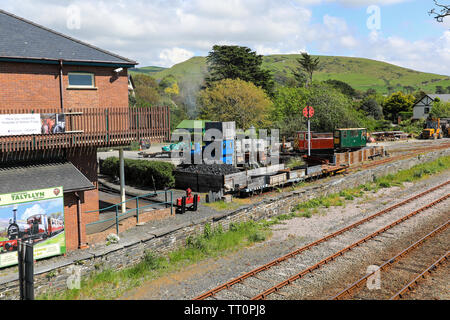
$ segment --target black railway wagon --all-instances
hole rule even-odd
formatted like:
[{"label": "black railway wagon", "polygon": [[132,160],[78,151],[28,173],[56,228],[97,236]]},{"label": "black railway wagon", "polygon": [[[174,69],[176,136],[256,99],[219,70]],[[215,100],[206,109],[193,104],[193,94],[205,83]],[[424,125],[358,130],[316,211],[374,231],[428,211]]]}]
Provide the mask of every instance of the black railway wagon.
[{"label": "black railway wagon", "polygon": [[367,141],[367,128],[345,128],[343,129],[336,129],[334,132],[334,146],[335,150],[354,150],[366,147]]}]

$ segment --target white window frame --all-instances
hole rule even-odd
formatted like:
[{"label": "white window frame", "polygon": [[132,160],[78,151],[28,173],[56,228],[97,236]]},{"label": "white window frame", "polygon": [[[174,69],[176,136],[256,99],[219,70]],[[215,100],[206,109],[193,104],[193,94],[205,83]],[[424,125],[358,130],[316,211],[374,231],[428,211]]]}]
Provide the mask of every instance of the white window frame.
[{"label": "white window frame", "polygon": [[[69,72],[68,75],[68,88],[73,89],[94,89],[96,88],[95,83],[95,75],[94,73],[84,72]],[[90,85],[71,85],[70,82],[70,76],[73,75],[87,75],[91,76],[92,82],[92,84]]]}]

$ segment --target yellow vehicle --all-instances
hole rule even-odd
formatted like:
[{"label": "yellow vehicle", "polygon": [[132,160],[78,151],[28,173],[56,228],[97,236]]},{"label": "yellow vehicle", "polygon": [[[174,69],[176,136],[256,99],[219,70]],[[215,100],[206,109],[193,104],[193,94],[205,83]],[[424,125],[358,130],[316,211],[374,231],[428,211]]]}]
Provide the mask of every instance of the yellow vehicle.
[{"label": "yellow vehicle", "polygon": [[439,118],[433,119],[435,118],[427,118],[425,126],[420,136],[421,139],[439,139],[443,138],[443,132],[440,124],[440,120]]}]

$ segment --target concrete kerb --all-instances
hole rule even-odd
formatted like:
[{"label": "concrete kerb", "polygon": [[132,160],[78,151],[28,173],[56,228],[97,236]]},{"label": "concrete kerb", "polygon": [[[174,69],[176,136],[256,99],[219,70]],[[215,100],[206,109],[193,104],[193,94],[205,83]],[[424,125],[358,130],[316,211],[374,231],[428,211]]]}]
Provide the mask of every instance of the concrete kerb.
[{"label": "concrete kerb", "polygon": [[88,249],[88,252],[94,256],[95,258],[99,257],[104,256],[106,255],[122,249],[124,248],[124,245],[120,244],[111,244],[106,246],[92,251]]}]

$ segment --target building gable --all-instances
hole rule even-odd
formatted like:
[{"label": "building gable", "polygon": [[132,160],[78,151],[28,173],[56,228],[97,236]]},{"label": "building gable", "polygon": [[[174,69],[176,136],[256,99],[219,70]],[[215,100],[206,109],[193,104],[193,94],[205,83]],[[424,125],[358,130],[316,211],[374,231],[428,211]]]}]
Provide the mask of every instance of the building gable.
[{"label": "building gable", "polygon": [[21,18],[4,11],[0,9],[0,59],[7,59],[36,60],[57,61],[61,60],[75,62],[100,63],[133,67],[137,62],[128,59],[102,49],[93,46]]}]

